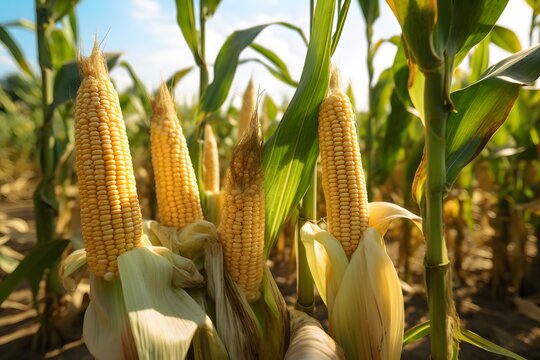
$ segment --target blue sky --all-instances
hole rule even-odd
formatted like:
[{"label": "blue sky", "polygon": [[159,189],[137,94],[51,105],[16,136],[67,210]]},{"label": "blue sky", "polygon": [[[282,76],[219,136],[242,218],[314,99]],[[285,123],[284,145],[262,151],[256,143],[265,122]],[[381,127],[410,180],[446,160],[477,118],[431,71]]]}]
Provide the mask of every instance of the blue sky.
[{"label": "blue sky", "polygon": [[[77,10],[83,52],[87,54],[91,50],[94,34],[98,34],[105,51],[124,51],[123,59],[129,62],[143,81],[151,88],[155,88],[161,79],[165,79],[178,69],[193,65],[193,59],[176,23],[175,0],[81,0]],[[272,21],[287,21],[301,27],[308,34],[308,1],[266,0],[251,1],[223,0],[216,14],[207,24],[207,60],[212,63],[227,35],[235,30]],[[357,1],[352,1],[340,44],[333,58],[334,62],[340,67],[345,81],[351,81],[360,107],[365,108],[367,104],[367,72],[365,68],[366,44],[364,38],[364,24]],[[294,79],[298,79],[301,72],[306,48],[295,33],[273,25],[262,32],[257,41],[275,51],[287,64]],[[281,101],[292,96],[293,89],[275,79],[260,65],[250,63],[240,67],[233,83],[231,100],[238,103],[249,78],[253,76],[256,83],[276,100]],[[498,23],[510,28],[518,34],[524,47],[528,46],[527,40],[531,11],[524,0],[510,0],[507,8]],[[34,0],[5,1],[0,6],[0,23],[22,18],[34,20]],[[385,3],[381,1],[381,16],[375,24],[374,39],[386,38],[399,33],[399,26]],[[26,30],[12,29],[12,33],[35,69],[36,46],[33,34]],[[191,101],[197,93],[198,75],[194,73],[186,77],[177,90],[177,98],[181,101]],[[392,63],[395,50],[392,45],[382,45],[375,62],[376,74]],[[0,76],[18,70],[7,52],[0,44]],[[112,70],[112,76],[120,89],[130,86],[131,82],[127,72],[122,69]],[[492,63],[508,55],[494,48]],[[254,53],[247,49],[242,57],[255,57]]]}]

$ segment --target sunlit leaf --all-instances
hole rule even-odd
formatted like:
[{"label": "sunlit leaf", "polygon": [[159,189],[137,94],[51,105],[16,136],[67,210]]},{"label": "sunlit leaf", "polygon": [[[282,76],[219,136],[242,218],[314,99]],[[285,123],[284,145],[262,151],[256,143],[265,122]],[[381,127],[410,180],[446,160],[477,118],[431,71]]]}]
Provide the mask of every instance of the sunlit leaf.
[{"label": "sunlit leaf", "polygon": [[185,40],[192,53],[197,65],[203,64],[204,60],[201,53],[199,45],[199,39],[195,21],[194,3],[193,0],[176,0],[177,21]]},{"label": "sunlit leaf", "polygon": [[288,84],[293,86],[297,86],[297,82],[293,80],[286,65],[281,59],[278,55],[268,48],[258,44],[251,44],[251,48],[263,56],[273,64],[277,70],[276,72],[281,76],[281,80]]},{"label": "sunlit leaf", "polygon": [[491,30],[499,18],[508,3],[508,0],[477,0],[473,1],[465,0],[457,0],[452,2],[452,23],[447,44],[446,45],[446,50],[450,56],[455,56],[455,64],[456,66],[465,58],[472,47],[480,42]]},{"label": "sunlit leaf", "polygon": [[345,1],[339,10],[338,15],[337,23],[336,25],[336,29],[332,38],[332,42],[331,53],[333,55],[337,47],[347,16],[351,1],[352,0],[345,0]]},{"label": "sunlit leaf", "polygon": [[507,28],[500,26],[496,25],[492,30],[491,35],[491,40],[494,44],[507,51],[511,53],[514,53],[522,50],[521,44],[519,39],[515,33],[511,30]]},{"label": "sunlit leaf", "polygon": [[437,18],[437,0],[420,0],[416,1],[408,0],[386,0],[401,26],[404,39],[405,39],[410,56],[414,62],[424,69],[432,69],[436,67],[440,64],[441,60],[432,47],[432,36]]},{"label": "sunlit leaf", "polygon": [[473,83],[477,81],[489,66],[489,59],[490,53],[489,49],[490,41],[490,36],[488,36],[479,43],[474,51],[470,57],[470,71],[469,82]]},{"label": "sunlit leaf", "polygon": [[[520,86],[534,82],[540,75],[540,44],[532,48],[517,53],[505,59],[488,69],[479,81],[466,88],[452,93],[452,99],[456,107],[457,112],[451,113],[447,121],[446,138],[446,167],[447,177],[446,184],[449,189],[462,169],[479,154],[489,140],[506,119],[519,94]],[[413,193],[419,202],[425,180],[425,158],[423,160],[417,171]]]},{"label": "sunlit leaf", "polygon": [[403,346],[405,346],[409,344],[417,341],[426,336],[430,334],[431,330],[430,328],[430,324],[429,320],[424,322],[423,322],[416,325],[409,329],[410,330],[405,331],[403,341]]},{"label": "sunlit leaf", "polygon": [[11,54],[14,60],[24,72],[33,77],[32,69],[31,68],[23,54],[18,45],[13,38],[6,29],[2,26],[0,26],[0,41],[8,50]]},{"label": "sunlit leaf", "polygon": [[124,61],[123,61],[118,65],[126,69],[131,78],[133,82],[133,85],[135,92],[140,98],[146,111],[149,112],[151,108],[149,96],[146,88],[144,84],[140,79],[130,64]]},{"label": "sunlit leaf", "polygon": [[50,14],[53,21],[55,22],[59,20],[64,16],[70,12],[77,4],[80,0],[49,0],[47,4],[49,7]]},{"label": "sunlit leaf", "polygon": [[76,52],[75,48],[76,44],[70,41],[66,35],[65,30],[56,28],[50,32],[50,38],[49,42],[51,51],[54,55],[52,58],[53,64],[55,69],[59,69],[64,63],[75,58],[76,56]]},{"label": "sunlit leaf", "polygon": [[335,0],[319,0],[316,4],[311,35],[304,66],[298,87],[278,127],[272,137],[264,144],[263,162],[265,178],[271,180],[265,182],[266,207],[265,248],[265,255],[272,248],[280,230],[290,212],[299,202],[303,196],[310,182],[312,171],[318,153],[317,122],[319,105],[325,96],[328,84],[330,67],[330,52]]},{"label": "sunlit leaf", "polygon": [[459,340],[464,341],[477,347],[489,352],[500,355],[505,356],[517,360],[524,360],[526,359],[513,352],[493,343],[490,341],[469,330],[463,328],[458,332],[457,336]]},{"label": "sunlit leaf", "polygon": [[526,0],[527,4],[532,8],[535,15],[540,13],[540,0]]},{"label": "sunlit leaf", "polygon": [[167,86],[168,88],[173,90],[177,85],[193,68],[194,67],[190,66],[179,70],[172,74],[166,81]]},{"label": "sunlit leaf", "polygon": [[211,84],[207,88],[202,97],[201,102],[201,110],[206,113],[210,113],[218,110],[227,98],[239,61],[239,56],[246,47],[250,46],[259,34],[266,28],[271,25],[280,25],[291,29],[302,35],[301,30],[297,27],[287,23],[281,22],[276,22],[256,26],[242,30],[239,30],[230,35],[222,46],[217,56],[214,66],[214,78]]},{"label": "sunlit leaf", "polygon": [[360,6],[362,11],[362,13],[366,22],[366,24],[372,25],[379,16],[379,0],[358,0]]},{"label": "sunlit leaf", "polygon": [[221,1],[222,0],[204,0],[205,5],[206,9],[206,16],[209,17],[213,16],[213,15],[217,9]]}]

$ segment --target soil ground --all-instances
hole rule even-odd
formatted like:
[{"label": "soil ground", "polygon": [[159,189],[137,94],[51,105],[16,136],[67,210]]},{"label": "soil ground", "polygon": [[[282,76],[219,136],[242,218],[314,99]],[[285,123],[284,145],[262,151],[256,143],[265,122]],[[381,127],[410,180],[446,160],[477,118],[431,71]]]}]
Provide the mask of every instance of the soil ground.
[{"label": "soil ground", "polygon": [[[454,296],[462,325],[486,338],[511,350],[528,359],[540,359],[540,323],[524,316],[515,307],[511,301],[503,302],[493,300],[488,284],[490,264],[488,248],[465,252],[464,280],[456,278],[454,282]],[[31,350],[34,336],[39,327],[36,312],[31,305],[31,294],[26,284],[12,294],[0,309],[0,359],[75,359],[80,360],[92,358],[88,352],[81,338],[82,315],[78,315],[71,333],[62,341],[64,346],[41,355]],[[0,213],[5,213],[10,218],[19,218],[28,222],[28,231],[13,231],[8,246],[24,254],[30,250],[35,242],[32,200],[20,200],[12,201],[0,198]],[[421,272],[423,250],[421,246],[415,253],[413,260],[413,280],[405,290],[406,329],[426,319],[427,308]],[[286,249],[282,254],[272,256],[271,266],[277,282],[283,293],[287,302],[292,306],[295,301],[295,281],[294,266]],[[405,347],[402,359],[429,359],[429,344],[426,338],[418,342]],[[462,344],[460,358],[480,360],[485,359],[500,359],[501,357],[490,354],[467,344]],[[314,315],[327,327],[326,310],[319,298],[316,303]],[[398,246],[390,237],[388,245],[389,254],[395,259],[398,252]],[[1,279],[6,275],[0,272]]]}]

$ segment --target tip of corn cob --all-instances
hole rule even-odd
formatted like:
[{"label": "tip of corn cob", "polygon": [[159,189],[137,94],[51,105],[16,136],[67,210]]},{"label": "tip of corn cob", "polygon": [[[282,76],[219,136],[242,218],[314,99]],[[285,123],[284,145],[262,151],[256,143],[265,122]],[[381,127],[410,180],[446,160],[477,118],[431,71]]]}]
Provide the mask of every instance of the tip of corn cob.
[{"label": "tip of corn cob", "polygon": [[243,95],[238,127],[238,138],[240,139],[250,126],[252,115],[256,109],[256,98],[254,86],[253,78],[250,78],[249,82]]},{"label": "tip of corn cob", "polygon": [[[254,168],[258,167],[257,170],[262,172],[262,164],[261,160],[262,156],[262,135],[260,129],[260,123],[256,110],[252,114],[251,120],[248,127],[246,128],[233,152],[230,170],[230,179],[232,185],[242,186],[251,182],[252,182],[251,175]],[[245,169],[253,169],[249,172],[246,172]]]},{"label": "tip of corn cob", "polygon": [[83,77],[92,77],[96,78],[103,77],[109,77],[107,69],[106,61],[102,53],[99,48],[99,44],[96,36],[94,43],[92,52],[90,56],[86,58],[81,54],[79,54],[78,61],[80,71]]},{"label": "tip of corn cob", "polygon": [[165,82],[162,82],[159,89],[158,93],[156,97],[152,102],[152,109],[155,115],[167,115],[176,116],[174,101],[170,92]]},{"label": "tip of corn cob", "polygon": [[330,78],[329,83],[328,96],[336,95],[337,94],[342,93],[342,84],[341,73],[338,67],[334,65],[332,65]]}]

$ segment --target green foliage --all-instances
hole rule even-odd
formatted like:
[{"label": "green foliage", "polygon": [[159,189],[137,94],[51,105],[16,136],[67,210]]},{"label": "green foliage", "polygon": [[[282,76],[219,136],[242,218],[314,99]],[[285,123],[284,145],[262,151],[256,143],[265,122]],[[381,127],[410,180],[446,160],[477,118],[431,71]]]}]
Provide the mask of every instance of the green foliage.
[{"label": "green foliage", "polygon": [[317,124],[318,108],[326,93],[329,77],[330,64],[332,25],[335,6],[335,1],[329,0],[319,0],[316,5],[313,21],[313,26],[303,71],[296,91],[278,127],[272,137],[264,144],[263,163],[265,177],[273,181],[265,181],[266,215],[265,234],[266,238],[265,249],[266,257],[272,249],[279,232],[291,210],[296,207],[309,186],[312,172],[318,153]]},{"label": "green foliage", "polygon": [[6,276],[0,284],[0,304],[4,302],[11,292],[16,289],[19,284],[25,279],[31,282],[39,281],[42,277],[45,270],[53,266],[58,260],[69,243],[67,240],[56,240],[39,244],[23,259],[12,273]]},{"label": "green foliage", "polygon": [[[505,59],[488,69],[479,81],[464,89],[452,93],[452,98],[457,110],[449,116],[446,134],[446,185],[449,189],[462,169],[477,156],[497,129],[503,124],[519,94],[519,90],[522,85],[533,83],[540,75],[540,45],[520,52],[510,57]],[[414,193],[418,201],[423,193],[422,187],[425,181],[425,167],[421,165],[417,173]]]},{"label": "green foliage", "polygon": [[[266,28],[271,25],[281,25],[301,33],[298,28],[283,22],[276,22],[256,26],[246,29],[236,31],[228,37],[218,53],[214,66],[214,77],[213,81],[208,87],[204,93],[201,100],[201,110],[205,113],[209,113],[217,111],[225,101],[228,95],[239,61],[240,54],[246,47],[251,46],[256,37]],[[278,59],[274,53],[265,50],[261,47],[256,45],[255,49],[259,51],[262,55],[269,56],[270,61]]]},{"label": "green foliage", "polygon": [[21,69],[23,71],[30,76],[34,76],[31,68],[24,56],[18,45],[13,38],[5,28],[5,27],[0,25],[0,42],[4,44],[13,57]]},{"label": "green foliage", "polygon": [[491,36],[491,40],[494,44],[507,51],[511,53],[515,53],[516,52],[521,51],[521,44],[516,34],[511,30],[501,26],[497,25],[492,29]]}]

